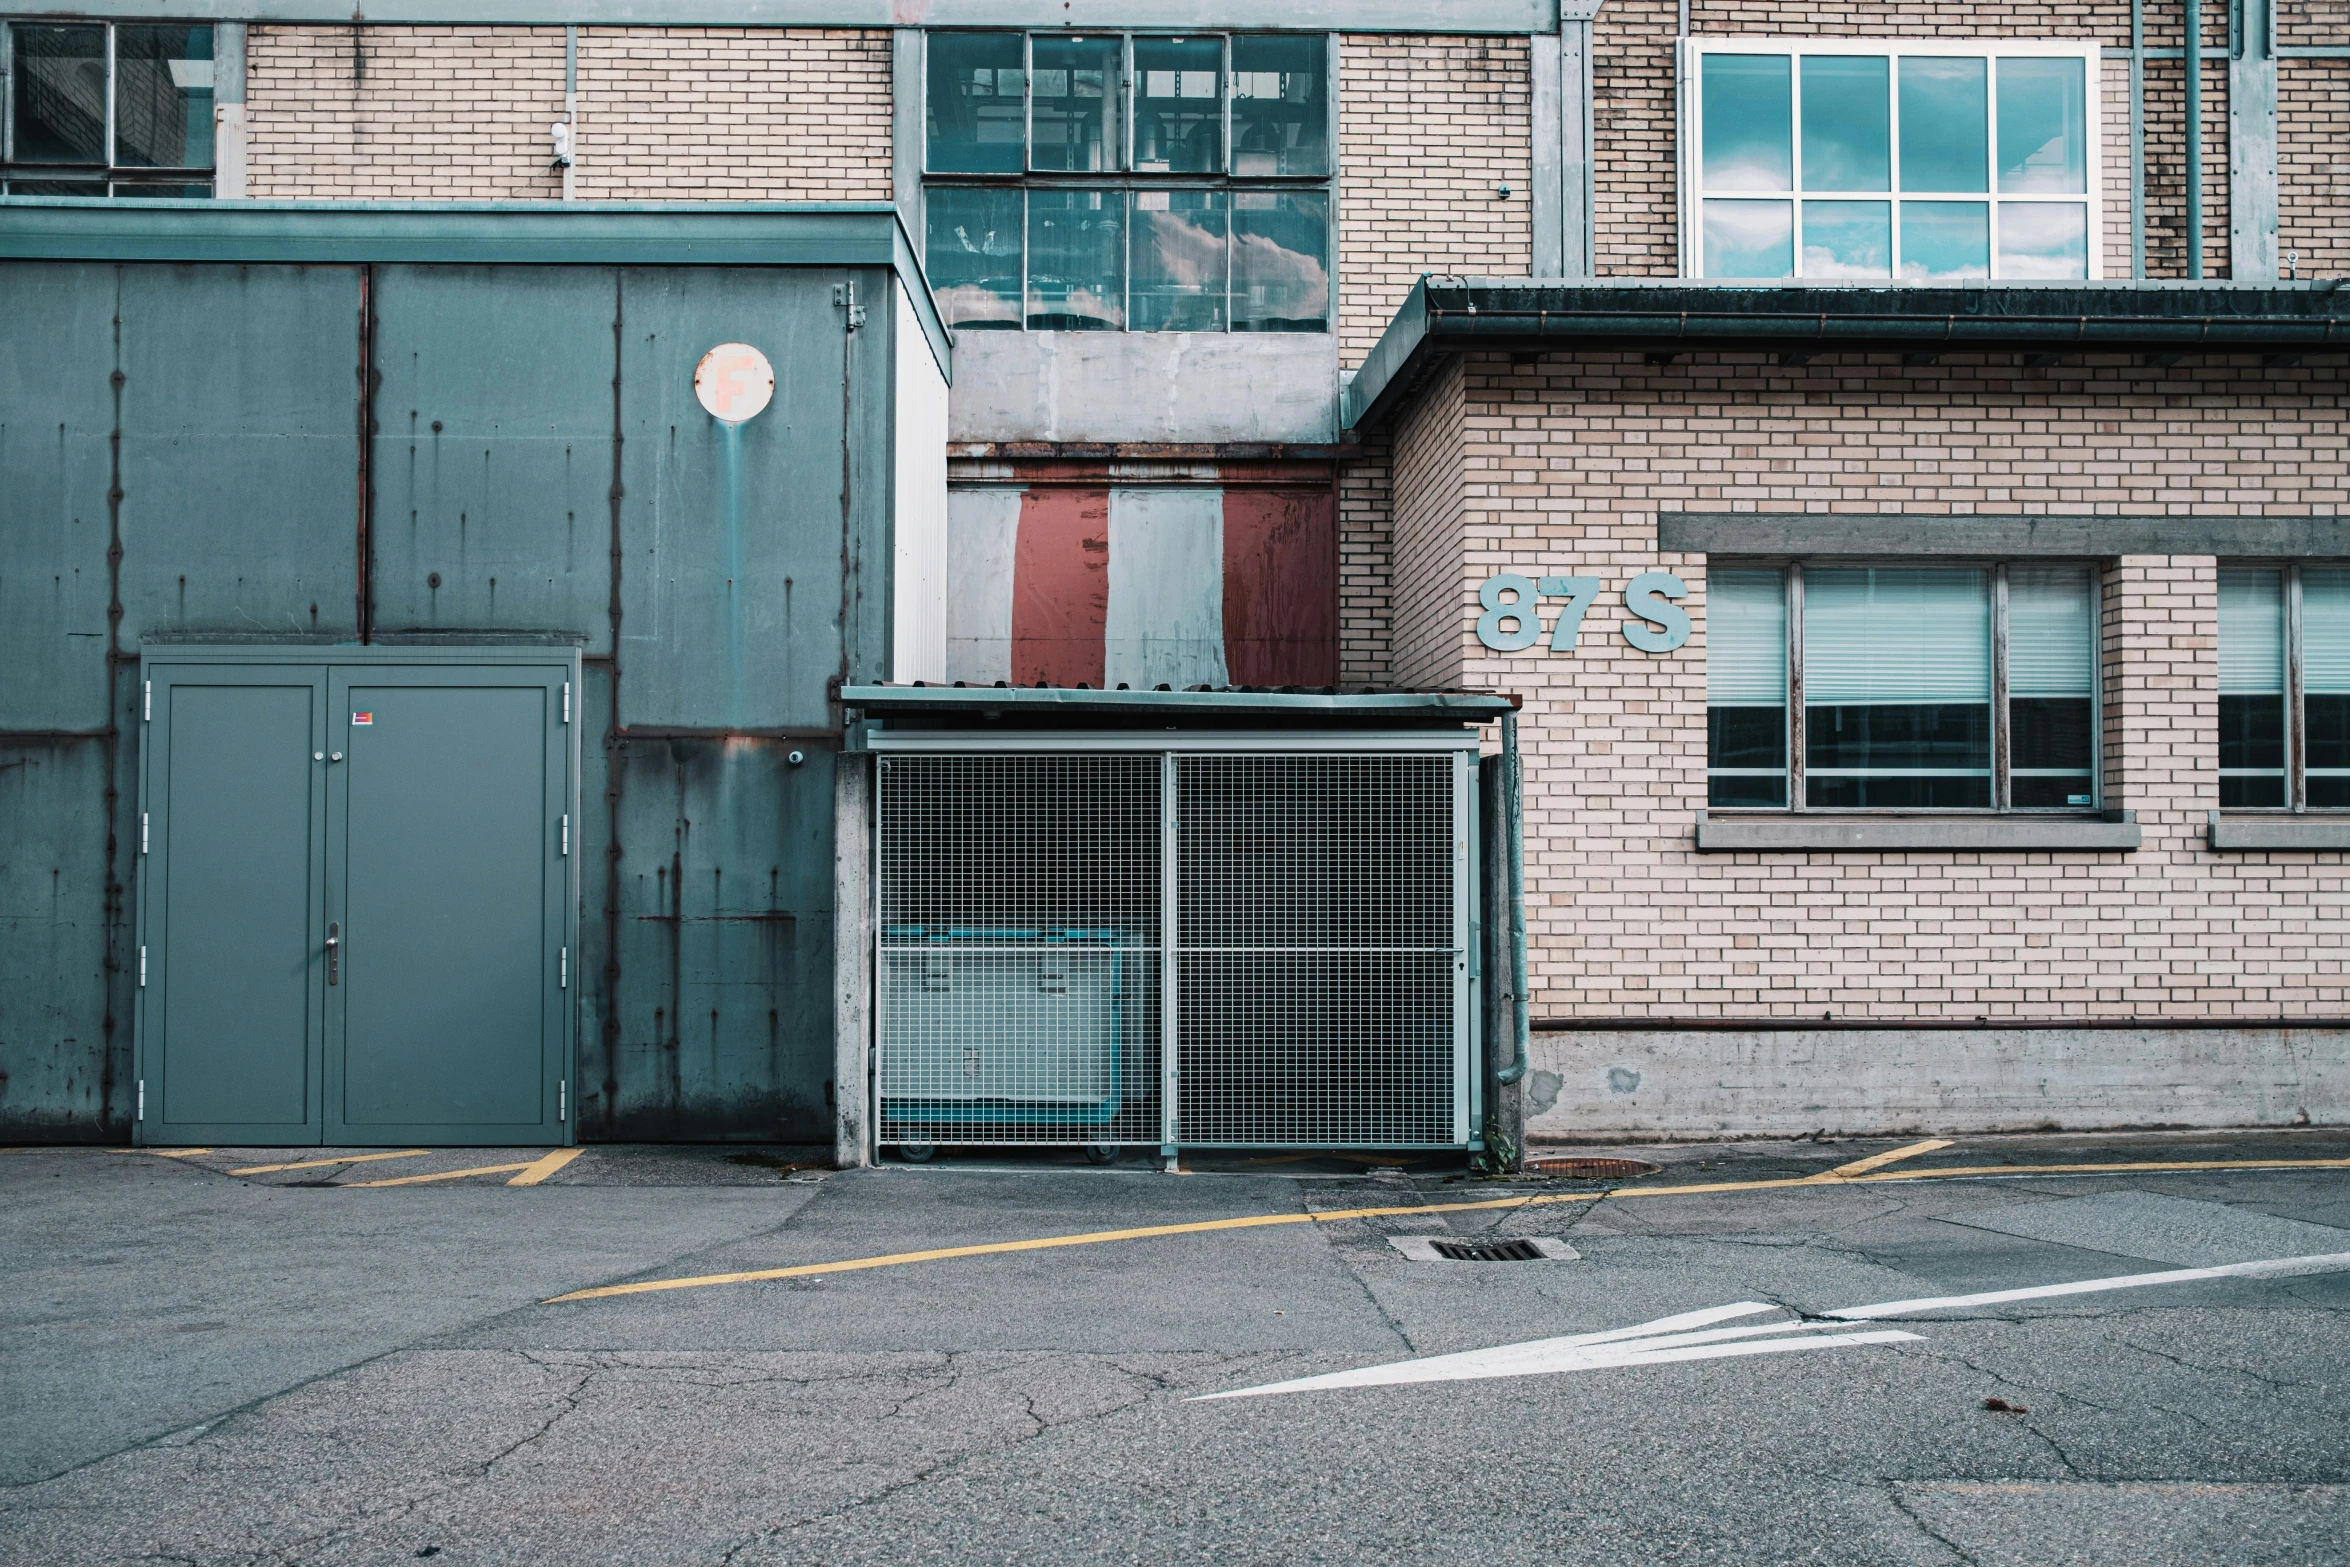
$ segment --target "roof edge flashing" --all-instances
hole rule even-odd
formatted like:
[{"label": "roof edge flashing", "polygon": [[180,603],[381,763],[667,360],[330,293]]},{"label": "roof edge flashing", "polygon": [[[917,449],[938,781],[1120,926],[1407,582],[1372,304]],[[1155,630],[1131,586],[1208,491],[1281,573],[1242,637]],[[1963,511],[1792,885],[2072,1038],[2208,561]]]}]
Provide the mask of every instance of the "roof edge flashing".
[{"label": "roof edge flashing", "polygon": [[1959,286],[1619,279],[1488,278],[1435,274],[1421,277],[1345,390],[1344,426],[1365,431],[1390,417],[1424,380],[1438,357],[1472,349],[1814,351],[2022,351],[2301,352],[2350,349],[2350,301],[2337,278],[2283,283],[2106,280],[2063,283],[1988,281]]}]

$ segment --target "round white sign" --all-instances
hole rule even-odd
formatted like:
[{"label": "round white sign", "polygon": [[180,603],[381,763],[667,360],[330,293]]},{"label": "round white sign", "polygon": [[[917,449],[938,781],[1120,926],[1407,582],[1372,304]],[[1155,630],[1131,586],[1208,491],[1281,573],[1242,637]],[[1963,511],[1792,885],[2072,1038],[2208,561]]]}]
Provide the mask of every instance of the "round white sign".
[{"label": "round white sign", "polygon": [[742,424],[766,409],[773,396],[775,377],[771,364],[758,349],[743,343],[723,343],[704,354],[693,379],[697,399],[710,415],[729,424]]}]

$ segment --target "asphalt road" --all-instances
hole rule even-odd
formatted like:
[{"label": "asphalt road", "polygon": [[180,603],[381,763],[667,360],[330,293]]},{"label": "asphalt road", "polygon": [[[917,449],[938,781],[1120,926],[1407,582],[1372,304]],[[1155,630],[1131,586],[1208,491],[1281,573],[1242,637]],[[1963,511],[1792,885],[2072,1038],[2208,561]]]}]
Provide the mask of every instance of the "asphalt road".
[{"label": "asphalt road", "polygon": [[[351,1190],[358,1183],[533,1161],[537,1151],[444,1153],[235,1176],[255,1164],[325,1156],[221,1150],[186,1158],[54,1148],[0,1152],[0,1561],[32,1563],[1471,1563],[2350,1563],[2350,1167],[2046,1172],[2053,1165],[2350,1159],[2350,1132],[1962,1140],[1840,1179],[1803,1181],[1903,1146],[1887,1142],[1628,1149],[1665,1167],[1618,1190],[1569,1178],[1499,1185],[1366,1160],[1231,1157],[1191,1174],[974,1157],[824,1176],[779,1150],[593,1148],[528,1187],[506,1172]],[[1359,1376],[1442,1379],[1199,1399],[1344,1371],[1633,1328],[1617,1338],[1490,1357]],[[1392,1238],[1556,1237],[1575,1260],[1413,1261]],[[1849,1316],[1854,1308],[2216,1267],[2235,1273]],[[797,1275],[547,1301],[614,1285],[794,1269]],[[1166,1226],[1174,1232],[1013,1250],[1011,1243]],[[2241,1265],[2336,1256],[2282,1271]]]}]

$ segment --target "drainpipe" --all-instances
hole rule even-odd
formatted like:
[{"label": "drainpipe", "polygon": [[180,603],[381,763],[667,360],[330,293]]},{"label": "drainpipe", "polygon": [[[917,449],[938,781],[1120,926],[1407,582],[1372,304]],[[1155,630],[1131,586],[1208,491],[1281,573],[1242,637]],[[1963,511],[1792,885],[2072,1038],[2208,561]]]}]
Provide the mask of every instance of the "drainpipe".
[{"label": "drainpipe", "polygon": [[2202,138],[2202,16],[2200,0],[2184,0],[2185,149],[2187,253],[2187,275],[2192,281],[2204,278]]},{"label": "drainpipe", "polygon": [[561,200],[568,202],[576,200],[575,163],[576,154],[577,64],[578,27],[568,24],[565,28],[565,68],[563,119],[551,129],[554,148],[554,162],[561,175]]},{"label": "drainpipe", "polygon": [[1496,1072],[1494,1081],[1506,1087],[1523,1079],[1529,1067],[1530,1011],[1524,893],[1521,760],[1518,744],[1516,709],[1502,716],[1502,744],[1505,833],[1507,847],[1510,950],[1509,994],[1511,998],[1510,1040],[1512,1055],[1509,1064]]}]

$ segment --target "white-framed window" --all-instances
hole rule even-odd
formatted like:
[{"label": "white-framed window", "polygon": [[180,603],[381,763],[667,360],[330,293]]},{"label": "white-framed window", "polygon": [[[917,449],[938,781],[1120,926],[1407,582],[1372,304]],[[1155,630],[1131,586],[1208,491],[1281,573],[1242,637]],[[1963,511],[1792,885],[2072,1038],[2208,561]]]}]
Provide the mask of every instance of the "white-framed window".
[{"label": "white-framed window", "polygon": [[2094,42],[1691,38],[1681,42],[1682,123],[1680,184],[1683,276],[1714,279],[1866,281],[1938,284],[1984,279],[2059,280],[2100,278],[2099,48]]}]

